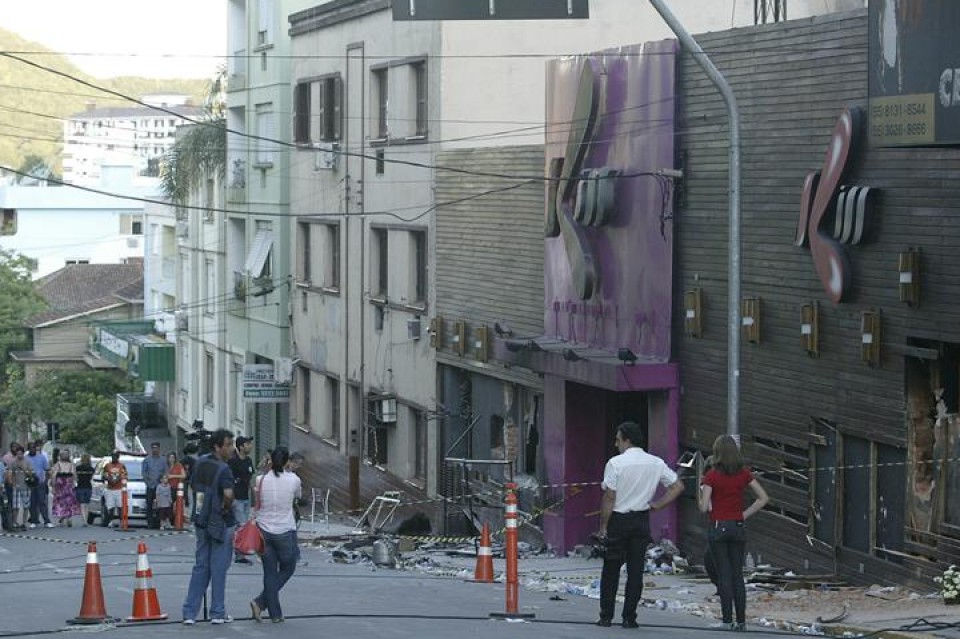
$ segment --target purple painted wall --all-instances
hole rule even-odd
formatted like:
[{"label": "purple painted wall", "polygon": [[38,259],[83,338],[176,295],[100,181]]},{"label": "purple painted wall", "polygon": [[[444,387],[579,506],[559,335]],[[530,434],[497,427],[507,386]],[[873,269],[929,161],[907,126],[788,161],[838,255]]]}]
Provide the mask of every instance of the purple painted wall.
[{"label": "purple painted wall", "polygon": [[[635,401],[638,394],[648,392],[649,449],[673,466],[677,458],[679,410],[677,368],[670,363],[673,255],[671,183],[650,174],[675,167],[675,71],[677,44],[671,40],[553,61],[547,69],[546,174],[560,178],[548,184],[545,223],[545,334],[610,352],[627,347],[640,357],[634,366],[587,359],[568,361],[559,352],[537,353],[538,367],[544,374],[545,407],[544,434],[546,481],[551,484],[595,484],[565,489],[563,505],[544,514],[545,541],[563,551],[589,541],[589,534],[598,530],[602,472],[607,459],[616,453],[610,432],[622,415],[624,403]],[[583,171],[612,168],[621,174],[609,182],[612,198],[591,198],[588,187],[601,191],[601,179],[578,180]],[[651,531],[656,540],[663,535],[676,539],[676,512],[672,509],[651,515]]]},{"label": "purple painted wall", "polygon": [[[612,350],[626,346],[641,356],[667,361],[670,356],[673,242],[673,227],[668,218],[673,202],[664,198],[670,186],[661,179],[644,174],[675,167],[675,82],[676,42],[672,40],[630,46],[589,56],[577,56],[547,63],[546,158],[548,173],[555,158],[565,158],[565,164],[574,163],[576,148],[582,153],[579,169],[614,168],[623,176],[615,179],[614,200],[610,219],[598,226],[573,225],[592,256],[598,284],[591,298],[580,300],[572,267],[569,233],[545,239],[545,334]],[[583,131],[575,123],[584,121],[586,110],[574,116],[582,90],[584,65],[592,65],[596,90],[595,123],[582,144],[570,144],[570,139]],[[574,187],[560,208],[574,209],[575,191]],[[555,201],[548,188],[548,201]]]}]

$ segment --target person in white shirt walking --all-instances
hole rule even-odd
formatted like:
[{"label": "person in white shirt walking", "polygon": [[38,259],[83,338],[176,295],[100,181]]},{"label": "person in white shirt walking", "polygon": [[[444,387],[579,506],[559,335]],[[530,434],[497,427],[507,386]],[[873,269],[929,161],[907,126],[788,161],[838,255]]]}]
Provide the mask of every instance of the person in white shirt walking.
[{"label": "person in white shirt walking", "polygon": [[[603,627],[611,627],[621,567],[625,562],[627,566],[627,579],[621,624],[625,628],[637,628],[637,609],[642,593],[646,546],[652,542],[649,525],[649,511],[662,509],[677,498],[683,491],[683,484],[662,459],[644,451],[640,444],[645,440],[641,426],[633,422],[622,422],[617,429],[615,444],[620,454],[613,457],[606,463],[602,484],[604,491],[601,510],[601,527],[598,536],[606,542],[601,579],[600,616],[596,624]],[[659,484],[668,490],[659,500],[653,501]]]},{"label": "person in white shirt walking", "polygon": [[281,447],[271,451],[271,469],[257,482],[259,502],[255,520],[264,537],[264,552],[262,557],[263,575],[263,590],[250,603],[253,618],[260,623],[263,610],[267,610],[272,622],[276,623],[284,621],[278,593],[294,573],[297,561],[297,550],[296,523],[294,513],[294,502],[301,496],[301,481],[297,475],[284,469],[290,458],[288,449]]}]

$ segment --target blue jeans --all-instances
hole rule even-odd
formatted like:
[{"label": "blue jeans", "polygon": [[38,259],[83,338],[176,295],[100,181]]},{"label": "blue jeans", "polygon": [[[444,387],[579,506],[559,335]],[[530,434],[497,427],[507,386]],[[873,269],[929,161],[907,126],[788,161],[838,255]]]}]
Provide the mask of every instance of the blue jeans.
[{"label": "blue jeans", "polygon": [[182,607],[183,619],[196,619],[204,595],[208,585],[212,583],[212,590],[209,613],[212,619],[226,618],[225,603],[225,592],[226,574],[232,562],[232,555],[234,528],[228,527],[223,541],[219,542],[210,538],[205,529],[196,529],[196,546],[195,563],[192,572],[187,595]]},{"label": "blue jeans", "polygon": [[264,539],[264,552],[262,556],[263,576],[263,590],[254,600],[258,607],[268,611],[271,619],[283,618],[279,598],[279,592],[294,573],[296,566],[298,549],[296,531],[290,531],[279,534],[271,534],[261,529]]}]

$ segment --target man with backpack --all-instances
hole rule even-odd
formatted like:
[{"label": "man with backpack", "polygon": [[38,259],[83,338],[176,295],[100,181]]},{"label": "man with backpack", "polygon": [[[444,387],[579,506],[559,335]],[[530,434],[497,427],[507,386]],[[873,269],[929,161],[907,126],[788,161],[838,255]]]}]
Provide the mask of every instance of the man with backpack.
[{"label": "man with backpack", "polygon": [[226,613],[225,604],[226,575],[233,558],[233,536],[236,523],[233,513],[234,489],[234,479],[228,463],[234,451],[234,436],[229,430],[221,429],[213,432],[210,440],[212,452],[199,458],[192,473],[191,485],[195,496],[195,512],[193,516],[196,538],[195,564],[193,568],[186,598],[182,608],[184,625],[194,625],[208,584],[212,584],[210,611],[212,625],[232,622],[233,618]]}]

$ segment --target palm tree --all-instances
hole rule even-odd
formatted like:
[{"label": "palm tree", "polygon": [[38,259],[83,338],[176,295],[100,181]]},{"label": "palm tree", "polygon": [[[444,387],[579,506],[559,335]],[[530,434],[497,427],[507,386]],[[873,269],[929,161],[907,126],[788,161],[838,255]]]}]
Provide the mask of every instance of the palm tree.
[{"label": "palm tree", "polygon": [[175,143],[163,157],[160,173],[161,192],[175,205],[188,203],[190,194],[198,189],[203,176],[218,175],[221,179],[225,176],[227,139],[225,113],[226,67],[221,67],[212,81],[204,105],[204,114],[199,123],[186,127],[178,133]]}]

